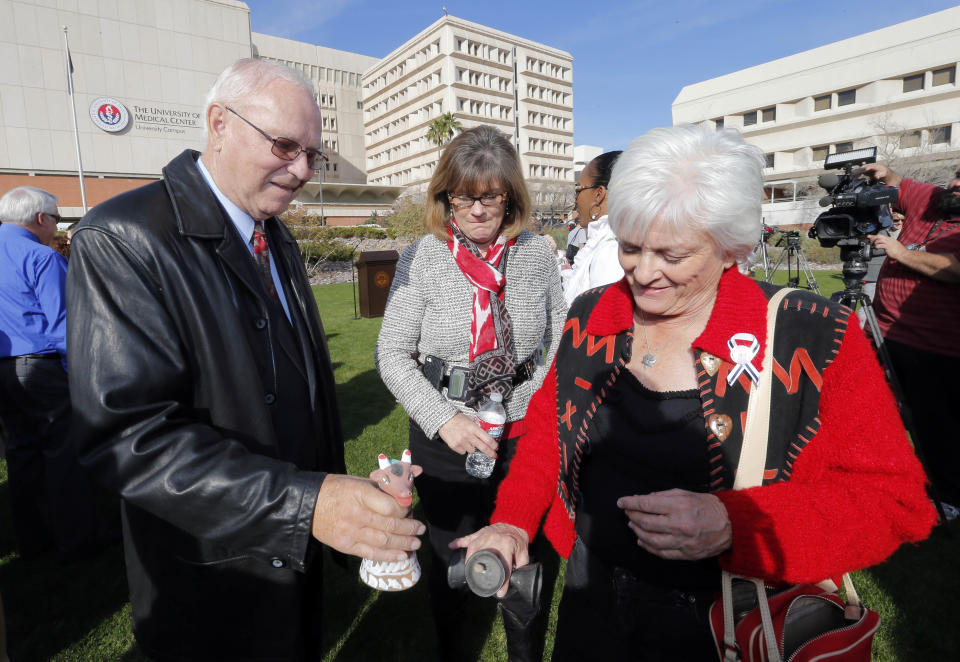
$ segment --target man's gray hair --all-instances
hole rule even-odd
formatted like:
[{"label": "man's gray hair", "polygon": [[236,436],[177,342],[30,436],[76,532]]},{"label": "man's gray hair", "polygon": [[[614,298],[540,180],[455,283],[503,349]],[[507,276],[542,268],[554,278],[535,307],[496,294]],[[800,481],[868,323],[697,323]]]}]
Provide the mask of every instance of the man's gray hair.
[{"label": "man's gray hair", "polygon": [[765,161],[762,150],[746,142],[738,131],[730,129],[716,131],[690,125],[654,129],[632,141],[616,162],[608,188],[610,197],[608,207],[611,230],[621,239],[641,239],[655,222],[680,232],[694,230],[707,232],[725,255],[740,259],[748,254],[760,238],[762,225],[761,202]]},{"label": "man's gray hair", "polygon": [[[244,100],[275,80],[282,79],[299,87],[316,99],[316,89],[313,83],[301,73],[285,65],[276,62],[254,58],[244,58],[233,63],[220,74],[207,94],[204,105],[204,118],[211,104],[216,103],[227,105],[241,105]],[[206,140],[208,130],[204,119],[204,136]]]},{"label": "man's gray hair", "polygon": [[21,186],[8,191],[0,200],[0,221],[23,226],[34,224],[37,214],[42,213],[53,215],[57,213],[58,198],[49,192],[30,186]]}]

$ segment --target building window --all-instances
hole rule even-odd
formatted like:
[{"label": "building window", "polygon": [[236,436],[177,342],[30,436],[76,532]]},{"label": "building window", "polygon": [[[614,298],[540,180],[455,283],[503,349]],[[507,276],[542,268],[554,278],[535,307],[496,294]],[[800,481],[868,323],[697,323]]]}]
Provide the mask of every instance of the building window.
[{"label": "building window", "polygon": [[820,111],[830,109],[832,106],[832,95],[829,94],[821,96],[815,97],[814,102],[814,111]]},{"label": "building window", "polygon": [[899,143],[901,149],[919,147],[921,143],[921,131],[913,131],[901,135]]},{"label": "building window", "polygon": [[775,164],[775,153],[766,153],[765,156],[765,168],[773,168]]},{"label": "building window", "polygon": [[749,126],[757,124],[757,114],[756,110],[751,112],[743,114],[743,126]]},{"label": "building window", "polygon": [[812,161],[823,161],[829,153],[829,147],[827,146],[812,147]]},{"label": "building window", "polygon": [[776,107],[772,107],[761,110],[762,116],[762,121],[767,122],[776,121]]},{"label": "building window", "polygon": [[852,141],[847,142],[837,143],[835,146],[835,153],[841,153],[851,151],[855,148]]},{"label": "building window", "polygon": [[714,119],[716,131],[717,130],[719,130],[723,129],[724,125],[724,118],[719,118],[715,120]]},{"label": "building window", "polygon": [[903,93],[911,92],[921,90],[924,88],[924,73],[903,77]]},{"label": "building window", "polygon": [[937,86],[947,84],[955,84],[956,65],[950,67],[934,70],[932,74],[932,86]]},{"label": "building window", "polygon": [[357,109],[360,110],[363,108],[363,104],[362,100],[356,102]]},{"label": "building window", "polygon": [[849,105],[856,103],[856,89],[852,89],[844,91],[838,93],[838,106],[842,106]]},{"label": "building window", "polygon": [[929,130],[929,142],[932,144],[948,144],[951,142],[952,128],[950,125],[938,127]]}]

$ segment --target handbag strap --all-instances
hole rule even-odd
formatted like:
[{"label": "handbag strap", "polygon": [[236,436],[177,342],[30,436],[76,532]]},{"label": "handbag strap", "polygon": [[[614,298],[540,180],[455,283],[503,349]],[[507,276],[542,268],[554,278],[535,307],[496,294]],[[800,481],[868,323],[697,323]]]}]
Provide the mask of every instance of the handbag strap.
[{"label": "handbag strap", "polygon": [[742,446],[734,482],[733,489],[742,489],[761,485],[765,465],[773,375],[772,371],[774,338],[777,313],[781,302],[794,288],[781,288],[768,300],[766,342],[758,381],[750,390]]},{"label": "handbag strap", "polygon": [[[733,488],[744,489],[761,485],[765,465],[769,428],[770,405],[773,376],[772,370],[774,339],[777,314],[783,299],[796,288],[781,288],[768,300],[766,345],[759,380],[750,392],[742,446]],[[740,660],[740,652],[736,646],[732,593],[732,580],[736,577],[750,581],[756,590],[769,662],[782,662],[764,584],[760,579],[735,575],[723,570],[722,575],[722,591],[724,626],[725,662],[735,662]],[[845,617],[854,620],[859,619],[863,608],[849,573],[843,573],[843,579],[846,601]]]},{"label": "handbag strap", "polygon": [[[733,489],[743,489],[761,485],[765,465],[772,384],[773,350],[777,315],[781,301],[795,288],[781,288],[768,300],[766,341],[759,378],[750,391],[742,445],[734,482]],[[725,570],[722,573],[722,591],[724,626],[725,662],[735,662],[741,659],[736,643],[732,593],[733,575]],[[780,662],[779,648],[777,644],[765,588],[761,579],[742,577],[753,584],[758,596],[758,602],[770,662]]]}]

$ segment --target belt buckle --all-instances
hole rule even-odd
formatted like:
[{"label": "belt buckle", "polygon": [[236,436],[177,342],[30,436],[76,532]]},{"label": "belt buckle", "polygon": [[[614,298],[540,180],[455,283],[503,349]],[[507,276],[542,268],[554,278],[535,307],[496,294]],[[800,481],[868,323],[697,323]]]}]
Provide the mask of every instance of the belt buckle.
[{"label": "belt buckle", "polygon": [[448,378],[447,393],[447,397],[453,400],[464,401],[467,395],[470,370],[466,368],[454,366],[450,370]]}]

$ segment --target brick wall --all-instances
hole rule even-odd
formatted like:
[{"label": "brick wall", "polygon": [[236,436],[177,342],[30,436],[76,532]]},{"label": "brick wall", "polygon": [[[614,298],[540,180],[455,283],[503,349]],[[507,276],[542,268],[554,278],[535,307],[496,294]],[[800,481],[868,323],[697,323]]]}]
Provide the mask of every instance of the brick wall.
[{"label": "brick wall", "polygon": [[[69,207],[80,207],[82,202],[78,177],[62,175],[43,175],[31,176],[19,174],[0,174],[0,196],[15,187],[27,185],[46,190],[59,198],[59,205]],[[104,178],[84,176],[84,181],[88,207],[92,207],[116,195],[139,187],[156,180],[152,178],[122,178],[116,177]]]}]

